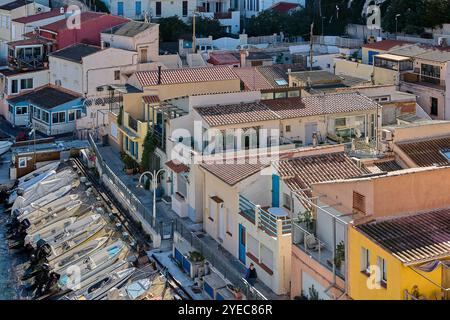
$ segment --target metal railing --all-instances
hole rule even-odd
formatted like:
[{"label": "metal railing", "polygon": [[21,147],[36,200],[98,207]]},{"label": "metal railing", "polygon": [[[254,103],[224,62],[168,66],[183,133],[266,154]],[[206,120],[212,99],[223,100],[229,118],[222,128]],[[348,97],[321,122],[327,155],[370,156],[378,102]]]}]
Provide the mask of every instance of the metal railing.
[{"label": "metal railing", "polygon": [[243,274],[224,260],[217,253],[218,248],[213,247],[203,241],[193,232],[186,227],[180,220],[176,220],[175,229],[189,244],[203,255],[210,263],[215,268],[227,279],[234,285],[246,296],[248,300],[268,300],[265,296],[243,278]]},{"label": "metal railing", "polygon": [[157,233],[161,235],[162,239],[171,239],[173,236],[173,229],[174,221],[162,221],[157,219],[153,219],[153,214],[152,209],[148,209],[123,182],[104,161],[92,136],[89,133],[88,140],[98,160],[97,162],[106,178],[108,183],[104,183],[107,189],[119,200],[126,203],[128,208],[139,214]]},{"label": "metal railing", "polygon": [[258,216],[259,227],[270,236],[274,237],[278,237],[278,221],[281,221],[281,235],[291,234],[291,219],[288,217],[278,217],[265,210],[254,204],[244,196],[239,195],[239,214],[245,218],[252,223],[255,224],[257,219],[255,218]]}]

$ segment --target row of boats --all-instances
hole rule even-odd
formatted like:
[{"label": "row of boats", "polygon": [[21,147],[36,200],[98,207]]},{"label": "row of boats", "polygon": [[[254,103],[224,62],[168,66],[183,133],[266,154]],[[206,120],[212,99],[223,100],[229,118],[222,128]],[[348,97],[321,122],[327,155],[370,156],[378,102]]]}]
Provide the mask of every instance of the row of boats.
[{"label": "row of boats", "polygon": [[[153,264],[138,268],[140,259],[127,241],[108,219],[104,205],[86,177],[69,161],[69,163],[53,162],[19,179],[14,188],[10,191],[6,201],[9,208],[6,212],[11,216],[7,228],[9,247],[27,254],[29,258],[20,275],[28,296],[37,299],[88,300],[113,299],[126,299],[159,298],[180,298],[170,286],[167,277]],[[151,291],[163,286],[163,297],[157,296],[153,297]]]}]

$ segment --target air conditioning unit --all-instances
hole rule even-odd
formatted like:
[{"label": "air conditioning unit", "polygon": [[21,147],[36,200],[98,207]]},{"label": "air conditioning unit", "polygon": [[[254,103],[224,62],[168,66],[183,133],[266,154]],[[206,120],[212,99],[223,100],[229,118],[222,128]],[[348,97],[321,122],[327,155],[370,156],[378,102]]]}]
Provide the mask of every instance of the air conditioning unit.
[{"label": "air conditioning unit", "polygon": [[60,7],[60,14],[64,14],[65,12],[65,11],[64,7]]},{"label": "air conditioning unit", "polygon": [[380,144],[381,153],[382,152],[386,153],[391,152],[391,148],[390,148],[389,144],[385,143],[384,143]]},{"label": "air conditioning unit", "polygon": [[381,140],[384,141],[392,141],[393,139],[392,131],[385,129],[384,128],[381,132]]}]

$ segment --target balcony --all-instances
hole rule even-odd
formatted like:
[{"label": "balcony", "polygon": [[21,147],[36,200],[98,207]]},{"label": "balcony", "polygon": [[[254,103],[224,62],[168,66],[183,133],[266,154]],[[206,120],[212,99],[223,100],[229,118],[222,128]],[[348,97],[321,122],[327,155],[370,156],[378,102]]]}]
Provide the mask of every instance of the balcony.
[{"label": "balcony", "polygon": [[286,216],[283,217],[277,216],[263,209],[258,205],[256,205],[249,200],[245,197],[239,194],[239,214],[247,220],[253,224],[259,226],[257,227],[268,235],[275,238],[279,236],[291,234],[291,221],[290,217]]},{"label": "balcony", "polygon": [[128,127],[129,127],[135,131],[136,132],[138,132],[138,121],[129,115],[128,116]]},{"label": "balcony", "polygon": [[[323,241],[312,232],[309,227],[302,223],[298,222],[292,222],[292,228],[293,236],[292,238],[293,244],[306,254],[312,258],[321,265],[328,269],[329,271],[333,272],[334,263],[333,262],[333,251],[332,246]],[[337,276],[344,280],[345,278],[345,265],[344,260],[339,268],[336,266],[335,271]]]},{"label": "balcony", "polygon": [[401,81],[407,84],[413,84],[427,87],[439,90],[445,90],[446,86],[446,84],[445,80],[443,80],[437,77],[435,77],[431,75],[426,75],[418,73],[410,72],[406,72],[408,73],[403,73],[400,78]]}]

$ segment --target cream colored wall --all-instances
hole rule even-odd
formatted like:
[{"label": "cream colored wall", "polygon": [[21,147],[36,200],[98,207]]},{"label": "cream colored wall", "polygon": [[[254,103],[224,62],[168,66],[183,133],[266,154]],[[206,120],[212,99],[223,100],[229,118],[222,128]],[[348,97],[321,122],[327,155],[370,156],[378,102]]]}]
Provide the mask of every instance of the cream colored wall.
[{"label": "cream colored wall", "polygon": [[343,75],[355,77],[367,80],[367,81],[371,81],[371,76],[373,72],[373,66],[351,61],[346,60],[339,58],[334,58],[335,72],[336,75]]},{"label": "cream colored wall", "polygon": [[393,140],[394,139],[395,144],[397,142],[408,141],[426,138],[434,137],[445,136],[450,134],[450,122],[437,122],[435,123],[423,124],[414,126],[402,127],[395,128]]},{"label": "cream colored wall", "polygon": [[[402,82],[400,86],[400,90],[406,92],[413,92],[417,97],[417,102],[423,109],[432,119],[439,120],[445,120],[444,114],[446,106],[446,94],[445,90],[436,89],[429,86],[420,85],[420,84]],[[438,116],[431,115],[431,97],[438,99]],[[447,120],[450,116],[450,115],[447,115]]]},{"label": "cream colored wall", "polygon": [[376,85],[398,85],[399,81],[399,72],[395,70],[386,69],[384,68],[374,67],[373,70],[374,78],[373,78],[375,86]]}]

